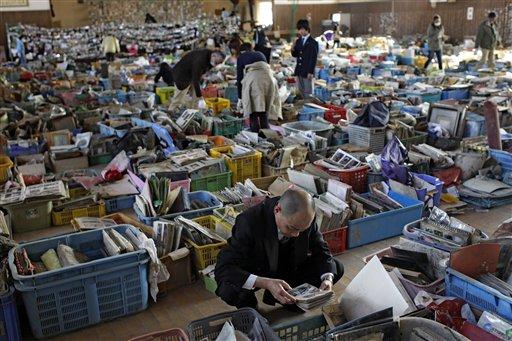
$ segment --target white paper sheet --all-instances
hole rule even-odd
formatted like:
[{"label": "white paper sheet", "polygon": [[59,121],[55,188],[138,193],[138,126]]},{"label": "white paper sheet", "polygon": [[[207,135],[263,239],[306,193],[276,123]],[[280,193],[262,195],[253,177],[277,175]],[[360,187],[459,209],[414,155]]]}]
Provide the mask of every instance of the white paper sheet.
[{"label": "white paper sheet", "polygon": [[346,318],[350,321],[393,306],[393,316],[401,316],[409,307],[406,301],[403,297],[382,265],[377,256],[374,256],[368,263],[356,276],[347,287],[341,299],[340,303],[342,310],[345,314]]}]

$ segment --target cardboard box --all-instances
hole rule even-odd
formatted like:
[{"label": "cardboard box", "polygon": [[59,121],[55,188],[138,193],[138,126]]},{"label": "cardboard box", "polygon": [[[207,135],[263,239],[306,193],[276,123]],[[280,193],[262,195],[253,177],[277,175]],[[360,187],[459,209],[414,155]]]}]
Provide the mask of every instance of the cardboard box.
[{"label": "cardboard box", "polygon": [[24,175],[32,175],[37,176],[46,174],[44,159],[44,154],[32,154],[30,155],[21,155],[16,157],[15,160],[19,172]]},{"label": "cardboard box", "polygon": [[54,173],[60,173],[71,170],[75,170],[88,168],[89,166],[88,158],[86,154],[82,154],[82,156],[72,158],[57,160],[52,157],[50,158],[52,167]]},{"label": "cardboard box", "polygon": [[174,254],[169,254],[165,256],[160,258],[162,262],[166,267],[170,274],[169,280],[158,284],[159,291],[159,295],[166,295],[168,291],[182,286],[187,285],[193,282],[194,278],[192,271],[191,252],[186,248],[182,248],[186,250],[179,256],[174,256]]}]

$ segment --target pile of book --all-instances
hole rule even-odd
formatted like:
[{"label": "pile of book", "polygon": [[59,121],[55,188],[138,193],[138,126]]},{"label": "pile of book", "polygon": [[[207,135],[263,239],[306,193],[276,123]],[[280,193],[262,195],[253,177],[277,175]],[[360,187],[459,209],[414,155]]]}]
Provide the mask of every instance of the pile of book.
[{"label": "pile of book", "polygon": [[296,305],[303,310],[311,310],[324,305],[334,296],[334,292],[330,290],[321,290],[318,288],[307,283],[302,284],[287,292],[296,299]]}]

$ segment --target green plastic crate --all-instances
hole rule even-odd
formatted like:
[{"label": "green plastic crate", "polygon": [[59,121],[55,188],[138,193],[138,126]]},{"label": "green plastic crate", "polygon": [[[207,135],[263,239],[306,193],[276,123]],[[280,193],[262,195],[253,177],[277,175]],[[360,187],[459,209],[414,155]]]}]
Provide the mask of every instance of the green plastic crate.
[{"label": "green plastic crate", "polygon": [[30,201],[19,204],[9,205],[5,206],[11,218],[12,229],[14,233],[22,233],[47,228],[51,226],[51,213],[53,208],[52,201],[46,200],[41,201]]},{"label": "green plastic crate", "polygon": [[191,180],[191,192],[198,191],[205,191],[214,192],[222,190],[227,187],[231,187],[231,181],[232,171],[227,171],[229,172],[216,174]]},{"label": "green plastic crate", "polygon": [[416,145],[426,143],[428,133],[416,131],[415,133],[416,134],[415,136],[403,139],[400,140],[407,150],[409,150],[412,145]]},{"label": "green plastic crate", "polygon": [[104,154],[94,155],[89,155],[89,165],[91,166],[98,165],[107,164],[112,160],[114,156],[112,154],[108,153]]},{"label": "green plastic crate", "polygon": [[218,116],[224,121],[220,122],[213,122],[213,135],[219,135],[229,137],[231,137],[237,134],[243,130],[244,122],[244,118],[238,118],[228,115],[222,115]]}]

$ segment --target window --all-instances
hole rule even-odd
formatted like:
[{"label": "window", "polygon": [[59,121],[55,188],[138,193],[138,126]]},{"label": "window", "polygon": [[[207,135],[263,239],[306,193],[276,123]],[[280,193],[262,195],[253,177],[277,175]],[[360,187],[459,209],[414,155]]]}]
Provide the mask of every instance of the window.
[{"label": "window", "polygon": [[262,1],[257,3],[257,16],[256,18],[257,24],[264,26],[268,26],[273,25],[273,14],[272,1]]}]

